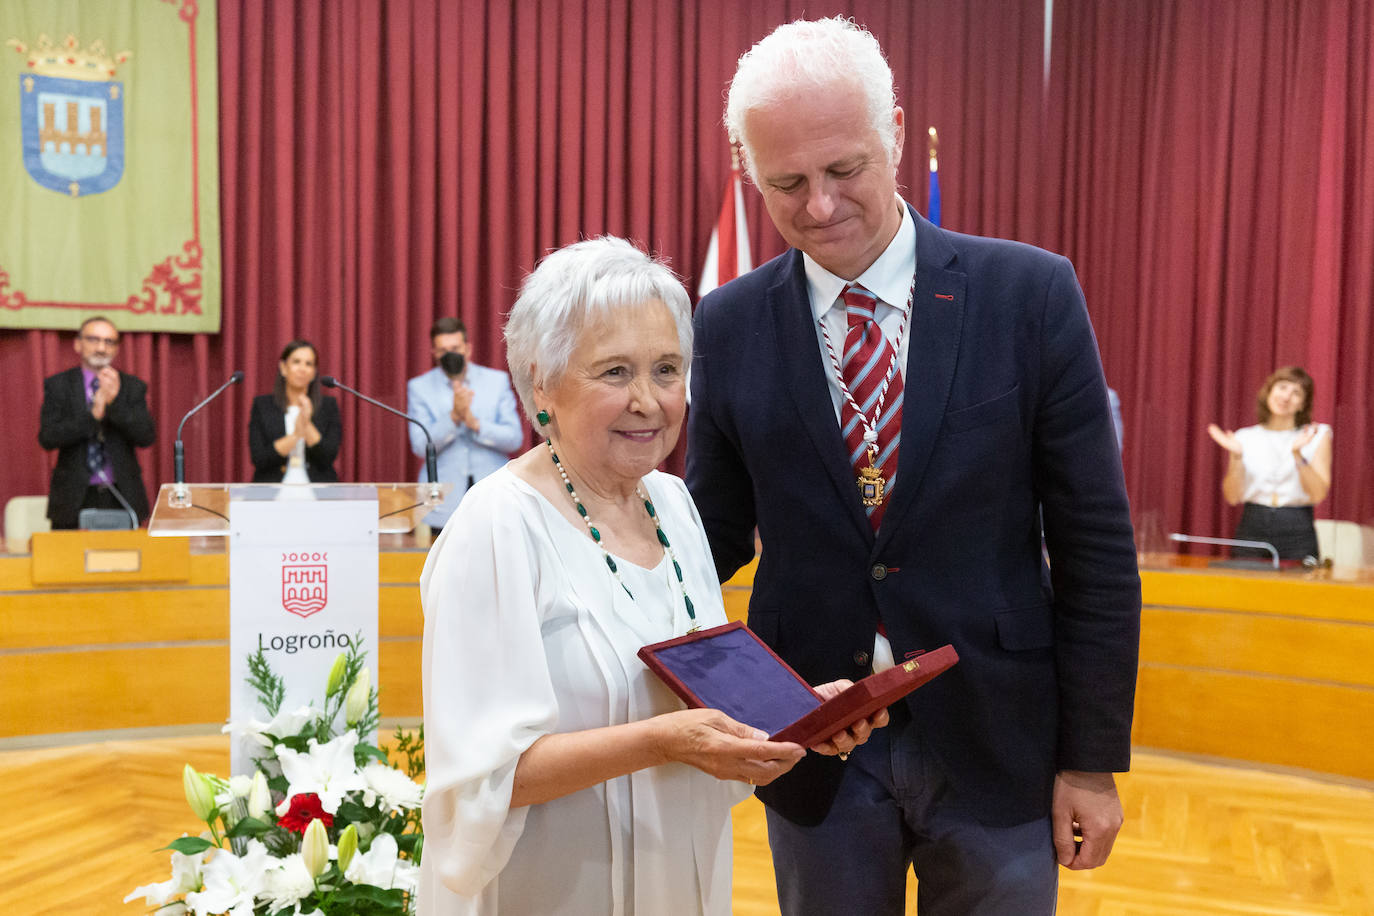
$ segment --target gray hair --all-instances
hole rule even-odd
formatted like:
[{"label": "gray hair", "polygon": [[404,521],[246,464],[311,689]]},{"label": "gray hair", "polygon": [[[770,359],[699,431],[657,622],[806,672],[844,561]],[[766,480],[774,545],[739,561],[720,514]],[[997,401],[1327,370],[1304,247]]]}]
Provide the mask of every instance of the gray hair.
[{"label": "gray hair", "polygon": [[729,139],[743,147],[745,162],[751,178],[758,183],[744,122],[749,111],[768,106],[801,90],[820,92],[832,91],[837,84],[849,84],[859,89],[866,98],[869,119],[892,160],[897,155],[897,136],[894,115],[896,100],[892,72],[875,37],[848,18],[836,17],[810,21],[801,19],[778,27],[741,56],[729,88],[725,116]]},{"label": "gray hair", "polygon": [[535,415],[534,388],[556,386],[565,371],[583,328],[615,317],[618,313],[654,300],[663,302],[672,316],[684,359],[690,359],[693,333],[689,295],[665,261],[654,259],[625,239],[605,236],[572,244],[547,255],[525,281],[505,327],[507,365],[524,412],[532,422]]}]

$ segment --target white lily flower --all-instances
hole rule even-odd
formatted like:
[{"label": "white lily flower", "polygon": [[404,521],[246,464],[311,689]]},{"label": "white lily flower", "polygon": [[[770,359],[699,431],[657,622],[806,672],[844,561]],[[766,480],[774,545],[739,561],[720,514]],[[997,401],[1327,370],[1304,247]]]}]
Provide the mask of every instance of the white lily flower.
[{"label": "white lily flower", "polygon": [[412,780],[405,773],[375,761],[365,766],[362,773],[368,787],[363,796],[363,804],[371,806],[379,796],[387,810],[393,813],[406,809],[413,809],[419,807],[422,801],[423,787]]},{"label": "white lily flower", "polygon": [[354,749],[358,741],[357,732],[349,731],[321,746],[313,737],[308,743],[309,751],[303,754],[281,745],[274,749],[283,773],[289,784],[287,799],[303,793],[316,793],[325,812],[335,814],[343,798],[348,792],[365,789],[368,783],[357,769],[354,760]]},{"label": "white lily flower", "polygon": [[262,820],[271,806],[270,790],[263,772],[259,770],[254,774],[250,791],[247,800],[247,810],[250,817]]},{"label": "white lily flower", "polygon": [[308,870],[300,853],[293,853],[280,860],[278,866],[267,871],[259,898],[269,903],[269,911],[274,913],[289,907],[298,907],[300,901],[312,893],[315,887],[315,881]]},{"label": "white lily flower", "polygon": [[317,818],[310,821],[302,837],[301,846],[301,854],[305,867],[312,877],[318,877],[328,868],[331,857],[327,834],[323,821]]},{"label": "white lily flower", "polygon": [[357,724],[368,711],[370,698],[371,684],[370,670],[364,666],[355,678],[345,697],[345,720],[351,726]]},{"label": "white lily flower", "polygon": [[418,888],[419,870],[412,862],[398,858],[398,847],[395,839],[389,832],[377,835],[368,852],[355,855],[344,876],[354,884],[370,884],[385,889],[396,888],[413,892]]},{"label": "white lily flower", "polygon": [[139,887],[123,899],[125,903],[142,896],[149,905],[161,907],[169,903],[172,897],[198,890],[202,881],[201,875],[204,853],[187,856],[173,850],[171,854],[172,876],[168,881]]},{"label": "white lily flower", "polygon": [[202,869],[203,891],[187,893],[184,903],[198,916],[213,916],[220,913],[229,916],[253,916],[253,900],[262,890],[270,856],[265,846],[255,839],[249,841],[245,854],[240,857],[225,849],[217,850],[211,859]]},{"label": "white lily flower", "polygon": [[271,720],[266,722],[256,719],[245,721],[231,721],[221,728],[222,733],[233,734],[236,739],[248,739],[264,747],[270,747],[273,742],[271,736],[276,738],[298,734],[306,724],[314,719],[323,717],[323,711],[308,705],[290,711],[281,711]]}]

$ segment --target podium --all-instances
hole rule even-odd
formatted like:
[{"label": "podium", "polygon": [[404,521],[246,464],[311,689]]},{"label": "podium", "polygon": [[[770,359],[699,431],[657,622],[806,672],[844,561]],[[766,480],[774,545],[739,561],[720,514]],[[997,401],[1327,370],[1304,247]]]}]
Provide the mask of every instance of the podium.
[{"label": "podium", "polygon": [[405,533],[414,529],[427,514],[441,505],[452,488],[451,484],[406,482],[402,483],[373,483],[247,484],[229,483],[163,484],[154,503],[148,526],[148,534],[155,537],[178,536],[229,536],[229,505],[231,501],[331,501],[355,499],[363,492],[377,500],[377,533]]},{"label": "podium", "polygon": [[[237,723],[270,718],[247,681],[249,657],[261,650],[276,674],[284,680],[285,696],[278,713],[285,716],[306,705],[323,706],[326,680],[335,657],[362,639],[373,683],[377,685],[379,533],[409,531],[444,498],[451,485],[406,483],[376,484],[163,484],[148,525],[151,537],[222,536],[228,537],[230,616],[230,719]],[[262,746],[241,734],[232,743],[232,773],[251,774],[253,756]]]}]

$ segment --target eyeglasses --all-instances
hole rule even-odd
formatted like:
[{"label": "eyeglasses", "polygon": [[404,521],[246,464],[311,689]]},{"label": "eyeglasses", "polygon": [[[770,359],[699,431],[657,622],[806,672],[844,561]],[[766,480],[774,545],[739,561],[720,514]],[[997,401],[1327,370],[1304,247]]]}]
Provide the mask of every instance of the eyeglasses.
[{"label": "eyeglasses", "polygon": [[108,347],[113,348],[119,346],[119,340],[116,338],[103,337],[91,335],[82,335],[81,338],[84,342],[94,345],[102,343]]}]

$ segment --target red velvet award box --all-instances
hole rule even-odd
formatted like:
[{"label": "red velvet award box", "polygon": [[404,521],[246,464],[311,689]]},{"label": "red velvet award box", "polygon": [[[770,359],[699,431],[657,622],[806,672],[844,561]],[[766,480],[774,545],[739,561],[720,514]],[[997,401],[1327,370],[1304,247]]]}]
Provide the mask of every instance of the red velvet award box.
[{"label": "red velvet award box", "polygon": [[959,661],[956,651],[949,645],[924,653],[857,682],[837,696],[826,701],[741,622],[737,621],[640,648],[638,655],[690,708],[717,708],[733,718],[768,732],[772,741],[795,742],[809,748],[899,700]]}]

